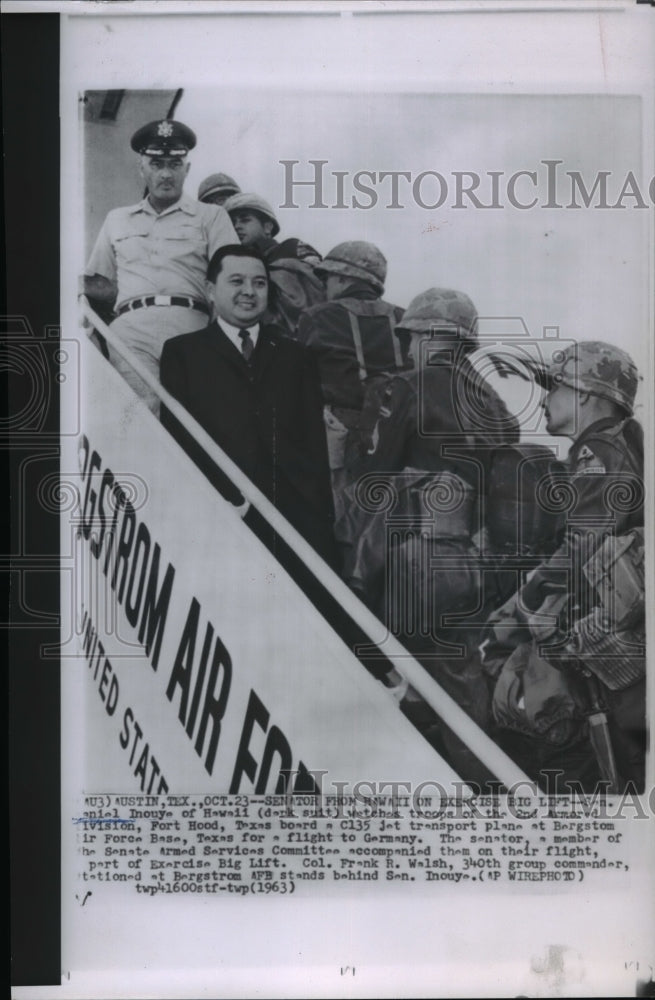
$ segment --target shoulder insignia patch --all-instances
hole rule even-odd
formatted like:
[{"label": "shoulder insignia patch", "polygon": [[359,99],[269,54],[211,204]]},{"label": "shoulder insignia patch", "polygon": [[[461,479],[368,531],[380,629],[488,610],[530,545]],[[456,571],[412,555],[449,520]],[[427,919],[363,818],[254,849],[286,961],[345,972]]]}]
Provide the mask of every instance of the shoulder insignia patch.
[{"label": "shoulder insignia patch", "polygon": [[575,475],[584,474],[603,474],[607,471],[604,464],[601,460],[587,445],[583,445],[578,452],[575,469]]}]

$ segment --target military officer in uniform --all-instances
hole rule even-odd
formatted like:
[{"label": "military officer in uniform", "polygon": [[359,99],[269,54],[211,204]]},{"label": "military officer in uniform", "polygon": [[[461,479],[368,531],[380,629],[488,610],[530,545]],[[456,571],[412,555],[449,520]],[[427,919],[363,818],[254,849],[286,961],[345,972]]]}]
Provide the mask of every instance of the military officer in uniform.
[{"label": "military officer in uniform", "polygon": [[[643,561],[643,431],[632,415],[639,374],[630,356],[615,345],[587,340],[560,352],[539,379],[547,391],[543,403],[548,433],[573,438],[568,458],[569,490],[563,494],[568,503],[566,532],[562,544],[549,559],[532,573],[521,589],[491,619],[491,642],[485,657],[488,671],[497,678],[493,711],[509,749],[536,779],[546,768],[563,770],[563,780],[579,780],[590,786],[615,769],[620,786],[630,781],[643,789],[645,749],[645,689]],[[600,750],[603,732],[607,733],[612,753]]]},{"label": "military officer in uniform", "polygon": [[[205,326],[211,312],[205,289],[205,277],[209,260],[221,246],[235,242],[235,234],[227,213],[219,206],[201,204],[183,193],[184,182],[189,170],[188,153],[196,146],[196,137],[190,128],[179,122],[165,119],[150,123],[135,131],[130,146],[139,157],[139,171],[147,189],[147,195],[138,204],[111,210],[106,217],[86,267],[83,285],[85,295],[115,305],[116,316],[110,328],[156,378],[163,345],[170,337]],[[109,345],[110,360],[154,412],[158,413],[159,401],[126,361]]]},{"label": "military officer in uniform", "polygon": [[343,488],[354,475],[361,450],[367,448],[364,407],[366,391],[371,390],[382,375],[400,372],[408,367],[409,334],[396,329],[404,310],[382,299],[387,271],[387,261],[377,246],[364,241],[348,241],[335,246],[316,268],[316,273],[325,281],[327,301],[305,310],[299,319],[297,339],[315,355],[321,377],[335,501],[338,515],[341,510]]}]

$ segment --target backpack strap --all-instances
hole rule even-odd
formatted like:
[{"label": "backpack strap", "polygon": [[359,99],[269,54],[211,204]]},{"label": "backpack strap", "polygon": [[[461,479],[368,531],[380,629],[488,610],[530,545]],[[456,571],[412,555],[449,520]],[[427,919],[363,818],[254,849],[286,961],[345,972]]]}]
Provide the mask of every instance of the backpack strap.
[{"label": "backpack strap", "polygon": [[[362,337],[358,317],[354,311],[346,305],[345,307],[349,317],[351,329],[359,370],[359,378],[363,382],[368,376],[364,355]],[[392,345],[394,354],[394,361],[397,369],[401,370],[403,366],[402,353],[398,339],[394,332],[396,323],[394,308],[391,304],[384,303],[384,312],[389,320]]]},{"label": "backpack strap", "polygon": [[365,363],[361,333],[358,318],[352,311],[347,310],[350,322],[352,335],[355,348],[356,356],[359,368],[359,377],[362,382],[367,378],[367,371]]},{"label": "backpack strap", "polygon": [[622,427],[625,438],[633,453],[638,459],[640,469],[643,469],[644,455],[644,439],[643,430],[640,424],[633,418],[627,418],[623,424]]}]

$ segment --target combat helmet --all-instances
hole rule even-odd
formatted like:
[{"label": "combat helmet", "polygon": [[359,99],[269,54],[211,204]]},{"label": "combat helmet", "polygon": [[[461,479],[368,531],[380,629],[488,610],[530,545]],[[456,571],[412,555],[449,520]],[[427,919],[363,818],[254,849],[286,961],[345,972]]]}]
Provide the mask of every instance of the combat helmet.
[{"label": "combat helmet", "polygon": [[417,295],[410,303],[396,329],[413,333],[438,333],[440,327],[452,328],[459,340],[466,341],[473,346],[477,345],[477,311],[470,297],[462,292],[445,288],[431,288]]},{"label": "combat helmet", "polygon": [[208,176],[201,183],[198,190],[198,200],[202,202],[216,195],[224,195],[228,197],[240,192],[241,189],[234,179],[227,174],[219,172]]},{"label": "combat helmet", "polygon": [[637,367],[628,353],[613,345],[599,341],[582,341],[552,355],[552,363],[539,377],[540,382],[548,391],[560,384],[607,399],[621,406],[628,414],[632,414],[639,378]]},{"label": "combat helmet", "polygon": [[332,274],[352,277],[365,281],[381,294],[384,292],[384,284],[387,272],[387,263],[386,259],[379,249],[372,244],[364,241],[346,241],[335,246],[324,258],[320,265],[315,268],[315,272],[320,278]]},{"label": "combat helmet", "polygon": [[281,229],[272,207],[264,198],[254,193],[243,193],[241,192],[230,197],[223,205],[224,209],[231,215],[239,211],[254,211],[273,223],[272,236],[276,236]]}]

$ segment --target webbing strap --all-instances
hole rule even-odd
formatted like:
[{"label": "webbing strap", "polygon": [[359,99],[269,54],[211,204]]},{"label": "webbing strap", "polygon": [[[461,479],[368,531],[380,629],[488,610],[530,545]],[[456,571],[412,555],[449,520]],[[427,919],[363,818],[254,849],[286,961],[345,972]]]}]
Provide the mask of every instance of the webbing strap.
[{"label": "webbing strap", "polygon": [[367,378],[367,371],[363,351],[361,333],[357,316],[348,309],[348,312],[359,370],[359,377],[362,382]]},{"label": "webbing strap", "polygon": [[[359,377],[362,382],[367,378],[368,374],[365,362],[361,332],[358,318],[355,312],[346,307],[350,321],[351,329],[359,370]],[[390,330],[396,368],[401,370],[403,366],[402,355],[399,342],[394,332],[396,323],[394,310],[393,306],[385,303],[385,307],[384,311],[390,323]]]}]

